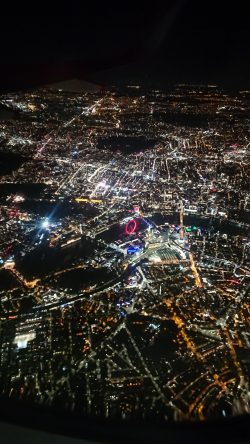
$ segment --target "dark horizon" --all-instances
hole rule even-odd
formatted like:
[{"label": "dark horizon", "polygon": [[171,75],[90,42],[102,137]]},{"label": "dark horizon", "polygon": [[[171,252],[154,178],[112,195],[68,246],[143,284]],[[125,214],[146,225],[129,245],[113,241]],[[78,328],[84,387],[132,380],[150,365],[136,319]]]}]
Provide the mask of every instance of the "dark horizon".
[{"label": "dark horizon", "polygon": [[240,0],[235,7],[223,1],[219,5],[214,1],[201,3],[196,0],[170,0],[163,2],[154,2],[146,6],[126,4],[122,9],[113,3],[98,5],[95,1],[81,7],[79,1],[69,5],[61,4],[56,13],[45,7],[37,14],[21,7],[19,14],[16,8],[13,14],[3,13],[1,27],[1,49],[0,78],[2,90],[27,88],[77,77],[82,79],[97,81],[106,85],[130,81],[159,84],[184,82],[199,83],[214,82],[226,87],[236,89],[249,87],[250,71],[248,41],[249,43],[249,23],[246,3]]}]

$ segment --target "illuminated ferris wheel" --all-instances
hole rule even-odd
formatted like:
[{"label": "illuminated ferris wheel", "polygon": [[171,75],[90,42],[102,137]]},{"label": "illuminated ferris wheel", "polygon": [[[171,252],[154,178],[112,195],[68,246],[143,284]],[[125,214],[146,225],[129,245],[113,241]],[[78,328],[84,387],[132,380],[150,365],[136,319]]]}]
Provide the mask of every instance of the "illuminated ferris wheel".
[{"label": "illuminated ferris wheel", "polygon": [[136,231],[138,224],[136,220],[134,219],[130,219],[126,222],[125,227],[125,233],[126,235],[130,235],[134,233]]}]

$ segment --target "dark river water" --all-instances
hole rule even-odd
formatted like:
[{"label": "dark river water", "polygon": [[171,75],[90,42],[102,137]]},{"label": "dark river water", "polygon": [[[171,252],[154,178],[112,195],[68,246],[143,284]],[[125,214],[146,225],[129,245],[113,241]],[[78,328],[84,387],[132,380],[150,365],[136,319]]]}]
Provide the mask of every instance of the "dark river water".
[{"label": "dark river water", "polygon": [[[216,232],[218,231],[232,235],[245,235],[248,233],[248,229],[245,227],[239,226],[227,220],[220,220],[216,218],[206,217],[195,215],[184,215],[184,224],[187,226],[193,225],[201,228],[212,229]],[[157,224],[162,224],[166,223],[178,225],[179,223],[179,213],[175,213],[171,215],[166,215],[159,213],[154,213],[150,219]]]},{"label": "dark river water", "polygon": [[79,205],[77,202],[63,201],[52,202],[45,199],[35,201],[31,199],[26,199],[25,201],[19,204],[19,208],[32,214],[32,213],[38,215],[42,217],[48,217],[54,220],[62,218],[69,215],[69,214],[74,215],[81,214],[85,217],[92,218],[96,216],[100,211],[88,203]]}]

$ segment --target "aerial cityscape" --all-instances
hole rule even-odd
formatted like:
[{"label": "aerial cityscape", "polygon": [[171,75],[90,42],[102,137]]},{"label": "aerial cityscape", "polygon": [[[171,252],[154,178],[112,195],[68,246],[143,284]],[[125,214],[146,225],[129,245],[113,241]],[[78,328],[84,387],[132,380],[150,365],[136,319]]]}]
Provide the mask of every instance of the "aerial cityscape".
[{"label": "aerial cityscape", "polygon": [[145,88],[131,84],[123,87],[91,88],[82,93],[54,87],[0,94],[0,396],[93,416],[128,420],[158,418],[167,421],[201,420],[250,413],[250,333],[249,148],[250,142],[249,91],[241,90],[236,94],[228,93],[215,85],[179,84],[167,90]]}]

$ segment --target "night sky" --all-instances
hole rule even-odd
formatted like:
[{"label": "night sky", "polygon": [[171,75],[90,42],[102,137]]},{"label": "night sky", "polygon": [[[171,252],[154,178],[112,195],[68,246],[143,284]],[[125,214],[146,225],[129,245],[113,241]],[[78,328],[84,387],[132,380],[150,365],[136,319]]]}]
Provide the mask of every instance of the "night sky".
[{"label": "night sky", "polygon": [[90,2],[78,1],[41,3],[30,8],[24,7],[21,2],[18,7],[10,6],[8,11],[1,13],[0,26],[1,69],[0,78],[2,89],[26,87],[77,77],[106,84],[128,81],[133,82],[163,83],[184,81],[193,82],[217,82],[228,87],[237,88],[248,87],[250,82],[250,60],[249,56],[250,30],[250,16],[248,12],[246,0],[230,1],[216,0],[173,0],[142,2],[102,2],[94,0]]}]

